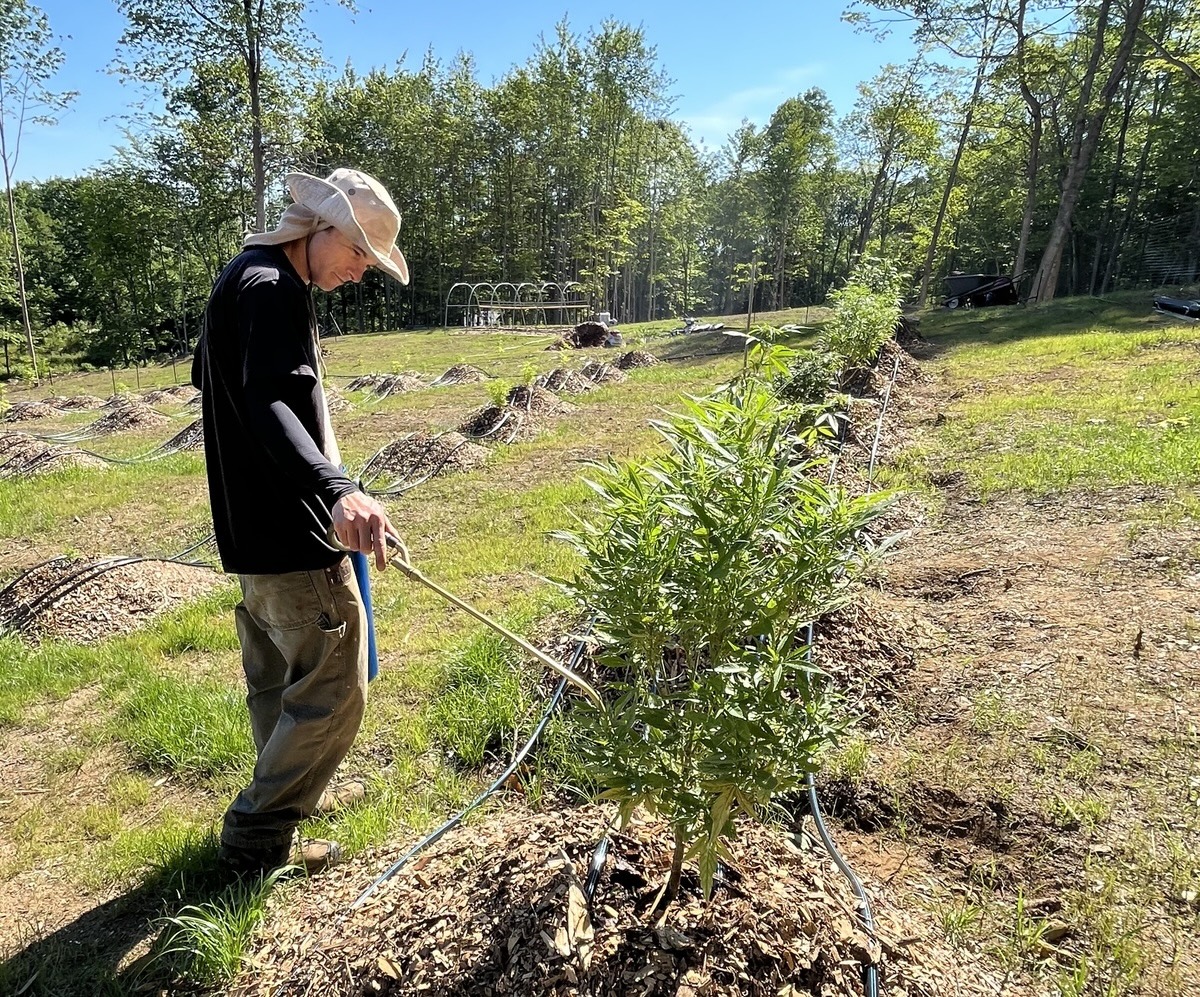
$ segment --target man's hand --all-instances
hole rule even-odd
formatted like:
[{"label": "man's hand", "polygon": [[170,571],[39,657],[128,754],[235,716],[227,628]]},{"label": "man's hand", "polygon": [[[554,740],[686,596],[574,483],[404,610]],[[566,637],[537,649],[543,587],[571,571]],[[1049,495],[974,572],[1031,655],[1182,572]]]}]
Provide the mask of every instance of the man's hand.
[{"label": "man's hand", "polygon": [[388,563],[386,535],[399,536],[381,504],[363,492],[354,492],[344,496],[335,503],[332,511],[334,532],[339,542],[346,548],[369,555],[374,552],[378,570],[383,570]]}]

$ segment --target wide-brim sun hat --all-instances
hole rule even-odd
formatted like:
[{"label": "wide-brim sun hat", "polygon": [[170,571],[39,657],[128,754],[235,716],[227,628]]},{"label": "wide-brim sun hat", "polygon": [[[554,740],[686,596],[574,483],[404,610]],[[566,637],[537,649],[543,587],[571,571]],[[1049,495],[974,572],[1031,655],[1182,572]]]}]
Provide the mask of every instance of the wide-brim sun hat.
[{"label": "wide-brim sun hat", "polygon": [[401,216],[388,192],[377,180],[358,170],[340,168],[324,179],[301,172],[289,173],[285,180],[294,202],[282,215],[278,226],[270,232],[248,234],[243,242],[245,246],[282,244],[306,237],[328,227],[334,227],[370,256],[375,264],[404,284],[409,284],[409,270],[404,256],[395,244],[400,230]]}]

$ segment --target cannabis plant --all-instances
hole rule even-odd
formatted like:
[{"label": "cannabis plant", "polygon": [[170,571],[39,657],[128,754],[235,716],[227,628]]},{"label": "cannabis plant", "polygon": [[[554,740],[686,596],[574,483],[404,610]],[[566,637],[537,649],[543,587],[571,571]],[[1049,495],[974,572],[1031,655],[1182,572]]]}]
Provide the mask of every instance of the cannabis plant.
[{"label": "cannabis plant", "polygon": [[822,338],[822,348],[842,359],[843,373],[869,366],[873,362],[884,342],[892,335],[901,313],[903,278],[893,264],[865,256],[856,265],[845,286],[832,292],[829,297],[833,305],[833,314],[825,326]]},{"label": "cannabis plant", "polygon": [[840,726],[805,652],[805,624],[836,606],[849,573],[860,553],[859,533],[884,503],[881,497],[850,499],[824,485],[814,426],[794,434],[795,420],[761,381],[748,376],[710,399],[690,401],[683,415],[656,426],[667,446],[661,456],[641,464],[594,465],[591,484],[600,497],[599,512],[567,535],[585,557],[571,590],[595,617],[612,700],[605,709],[581,706],[585,762],[627,818],[639,804],[664,817],[675,835],[666,899],[675,897],[684,860],[695,859],[706,896],[739,814],[757,818],[775,796],[798,788]]}]

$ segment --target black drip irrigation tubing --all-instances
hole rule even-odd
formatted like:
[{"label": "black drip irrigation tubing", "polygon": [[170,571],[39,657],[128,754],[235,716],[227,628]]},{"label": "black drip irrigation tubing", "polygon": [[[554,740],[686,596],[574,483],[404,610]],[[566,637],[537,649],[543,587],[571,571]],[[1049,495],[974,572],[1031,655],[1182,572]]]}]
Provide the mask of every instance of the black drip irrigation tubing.
[{"label": "black drip irrigation tubing", "polygon": [[[438,828],[420,840],[379,876],[359,895],[342,916],[343,920],[352,911],[362,906],[381,886],[392,878],[415,856],[424,849],[435,843],[499,790],[516,771],[532,749],[561,701],[567,684],[566,679],[561,679],[555,688],[538,722],[527,741],[514,755],[509,764],[490,786]],[[572,671],[576,669],[586,647],[594,622],[594,618],[588,622],[573,651],[566,667]]]},{"label": "black drip irrigation tubing", "polygon": [[[840,853],[826,825],[820,805],[813,774],[806,775],[806,787],[809,809],[820,838],[827,852],[848,883],[857,901],[859,916],[868,935],[873,943],[878,944],[877,928],[868,895],[861,881]],[[868,473],[867,495],[872,491],[875,465],[885,417],[889,406],[892,387],[897,377],[900,357],[896,355],[876,424],[875,436],[871,451]],[[862,967],[864,997],[879,997],[879,971],[877,963],[872,961]],[[829,474],[829,483],[832,483],[837,470],[840,447],[844,441],[845,422],[838,437],[839,449],[834,452]],[[811,621],[808,626],[806,657],[811,661],[811,650],[815,640],[815,624]]]}]

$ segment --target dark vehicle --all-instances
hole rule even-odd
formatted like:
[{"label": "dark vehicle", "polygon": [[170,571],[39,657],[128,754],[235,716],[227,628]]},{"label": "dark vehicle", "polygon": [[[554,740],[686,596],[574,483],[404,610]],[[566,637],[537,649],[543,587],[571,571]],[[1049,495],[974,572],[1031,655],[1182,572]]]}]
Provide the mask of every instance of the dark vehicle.
[{"label": "dark vehicle", "polygon": [[1023,274],[1014,275],[952,274],[944,279],[947,290],[947,296],[943,303],[948,308],[967,308],[1016,304],[1020,302],[1019,287]]}]

